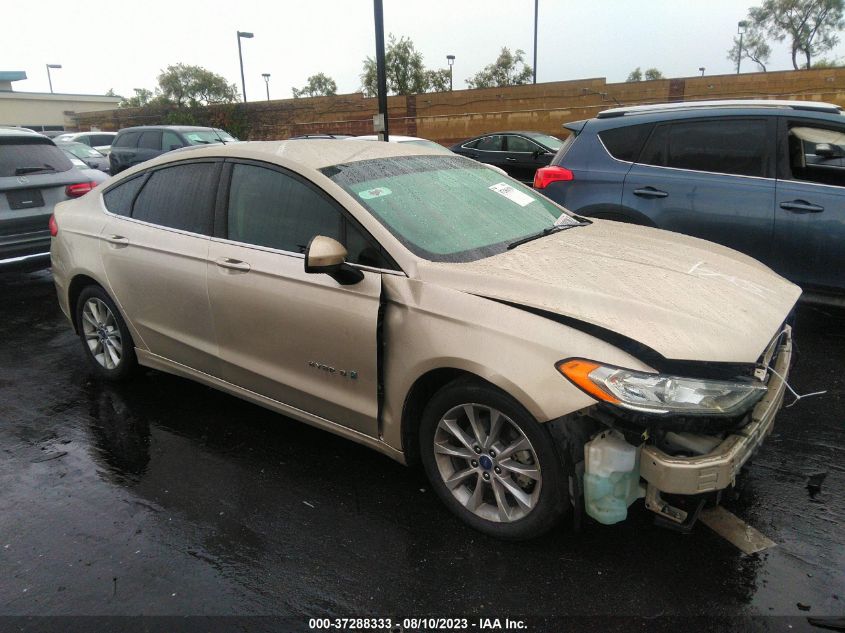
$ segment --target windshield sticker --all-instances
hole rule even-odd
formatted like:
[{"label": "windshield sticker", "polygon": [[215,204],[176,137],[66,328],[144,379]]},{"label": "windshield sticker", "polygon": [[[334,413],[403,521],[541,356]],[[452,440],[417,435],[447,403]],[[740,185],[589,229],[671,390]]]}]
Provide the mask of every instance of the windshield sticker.
[{"label": "windshield sticker", "polygon": [[359,197],[365,200],[370,200],[376,198],[383,197],[391,194],[392,192],[389,188],[385,187],[377,187],[365,190],[358,193]]},{"label": "windshield sticker", "polygon": [[489,187],[489,189],[507,198],[522,207],[524,207],[536,200],[527,194],[518,190],[503,182],[500,182]]}]

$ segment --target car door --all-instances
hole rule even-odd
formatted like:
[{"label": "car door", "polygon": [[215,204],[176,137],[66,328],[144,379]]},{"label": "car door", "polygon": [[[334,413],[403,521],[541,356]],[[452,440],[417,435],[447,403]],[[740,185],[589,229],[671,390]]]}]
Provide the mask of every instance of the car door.
[{"label": "car door", "polygon": [[364,279],[353,285],[341,285],[328,275],[305,273],[303,252],[313,236],[324,235],[347,244],[351,262],[362,261],[368,251],[378,251],[377,245],[369,244],[335,201],[311,183],[293,173],[268,164],[244,161],[227,163],[226,221],[224,227],[212,241],[209,256],[209,293],[217,335],[224,380],[308,414],[315,415],[372,436],[376,435],[378,414],[377,329],[381,290],[381,273],[364,269]]},{"label": "car door", "polygon": [[834,122],[781,116],[779,126],[779,158],[775,213],[773,268],[786,277],[807,288],[841,291],[845,288],[845,168],[838,157],[827,158],[812,153],[809,161],[807,153],[815,150],[816,144],[827,143],[845,153],[845,147],[838,145],[845,141],[845,126]]},{"label": "car door", "polygon": [[483,137],[478,140],[467,155],[472,158],[480,162],[497,166],[510,173],[508,169],[507,153],[504,146],[504,135],[496,134]]},{"label": "car door", "polygon": [[110,289],[122,312],[142,339],[136,343],[145,345],[152,354],[214,376],[218,375],[217,347],[208,298],[207,277],[207,257],[214,216],[213,212],[221,165],[220,161],[205,160],[184,162],[159,168],[131,179],[122,181],[105,191],[103,199],[109,214],[100,236],[100,250]]},{"label": "car door", "polygon": [[510,166],[506,168],[511,176],[525,183],[533,183],[535,173],[538,168],[549,164],[553,155],[533,141],[520,135],[505,135],[505,145],[507,152],[506,161]]},{"label": "car door", "polygon": [[775,188],[774,169],[776,122],[772,117],[721,117],[710,119],[687,119],[657,125],[652,131],[637,161],[627,173],[623,188],[622,205],[639,212],[660,228],[698,237],[731,247],[767,263],[771,261]]}]

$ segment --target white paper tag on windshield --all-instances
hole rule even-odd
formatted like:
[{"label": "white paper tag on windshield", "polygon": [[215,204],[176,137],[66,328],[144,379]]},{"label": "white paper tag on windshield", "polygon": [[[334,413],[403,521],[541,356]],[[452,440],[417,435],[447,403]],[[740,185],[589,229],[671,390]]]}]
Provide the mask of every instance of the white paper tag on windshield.
[{"label": "white paper tag on windshield", "polygon": [[490,186],[489,189],[507,198],[522,207],[524,207],[535,201],[535,199],[522,191],[517,190],[511,186],[503,182]]}]

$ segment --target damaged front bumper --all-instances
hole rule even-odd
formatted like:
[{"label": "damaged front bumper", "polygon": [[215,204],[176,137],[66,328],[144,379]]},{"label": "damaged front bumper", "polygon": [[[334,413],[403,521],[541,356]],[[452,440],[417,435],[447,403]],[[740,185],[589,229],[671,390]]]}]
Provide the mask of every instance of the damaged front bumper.
[{"label": "damaged front bumper", "polygon": [[734,484],[737,474],[770,433],[773,427],[775,416],[782,406],[792,354],[791,330],[787,327],[777,350],[772,356],[774,360],[773,371],[769,377],[767,393],[751,411],[751,420],[745,427],[727,436],[714,448],[705,454],[688,457],[670,455],[654,445],[642,445],[640,449],[640,476],[647,482],[646,507],[673,522],[682,523],[687,517],[687,513],[666,503],[660,494],[696,495],[722,490]]}]

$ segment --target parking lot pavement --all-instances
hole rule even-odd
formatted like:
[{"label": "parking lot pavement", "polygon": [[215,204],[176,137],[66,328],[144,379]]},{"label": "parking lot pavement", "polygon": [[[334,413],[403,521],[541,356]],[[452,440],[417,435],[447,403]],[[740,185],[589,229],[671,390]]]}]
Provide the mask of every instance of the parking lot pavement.
[{"label": "parking lot pavement", "polygon": [[[789,615],[807,627],[806,616],[845,616],[845,450],[843,368],[845,356],[844,314],[802,307],[796,322],[797,358],[791,383],[798,392],[829,390],[784,411],[728,508],[778,544],[762,553],[745,555],[700,524],[689,536],[657,528],[639,501],[627,522],[613,527],[589,524],[580,535],[565,525],[539,540],[516,544],[497,541],[474,532],[447,513],[420,474],[362,447],[191,382],[148,370],[130,384],[115,386],[93,380],[79,344],[59,310],[49,272],[0,275],[0,614],[90,614],[471,615],[585,615],[684,616]],[[820,489],[808,484],[810,476],[824,474]]]}]

